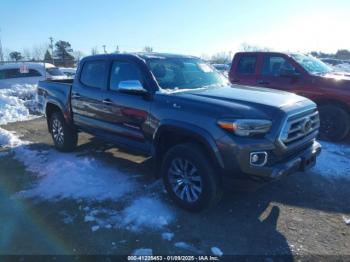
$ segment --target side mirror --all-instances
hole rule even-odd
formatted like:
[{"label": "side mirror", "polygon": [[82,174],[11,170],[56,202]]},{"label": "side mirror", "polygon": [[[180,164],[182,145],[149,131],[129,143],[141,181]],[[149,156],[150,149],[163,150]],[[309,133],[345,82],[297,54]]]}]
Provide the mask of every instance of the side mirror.
[{"label": "side mirror", "polygon": [[140,81],[136,80],[125,80],[127,81],[123,81],[119,82],[118,89],[118,91],[128,93],[142,94],[146,94],[147,92],[147,91],[142,85]]}]

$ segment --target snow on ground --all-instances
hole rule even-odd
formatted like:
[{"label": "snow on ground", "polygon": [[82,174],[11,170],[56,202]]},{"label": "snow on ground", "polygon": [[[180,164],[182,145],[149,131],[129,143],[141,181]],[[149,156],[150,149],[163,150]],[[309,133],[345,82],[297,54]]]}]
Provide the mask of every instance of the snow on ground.
[{"label": "snow on ground", "polygon": [[191,245],[185,242],[177,242],[173,245],[177,248],[182,249],[193,252],[194,253],[200,253],[200,251],[198,249]]},{"label": "snow on ground", "polygon": [[169,232],[165,232],[163,233],[162,234],[162,239],[164,240],[171,241],[173,239],[174,235],[174,233]]},{"label": "snow on ground", "polygon": [[345,178],[350,179],[350,146],[348,145],[335,144],[327,142],[321,142],[323,148],[321,154],[317,160],[317,164],[315,168],[315,172],[325,177],[331,178]]},{"label": "snow on ground", "polygon": [[132,255],[137,256],[151,256],[153,255],[153,251],[152,249],[144,248],[139,248],[141,249],[137,249],[133,251]]},{"label": "snow on ground", "polygon": [[30,188],[19,193],[22,197],[37,197],[44,200],[51,200],[55,201],[63,199],[86,199],[94,201],[113,200],[117,200],[122,196],[136,189],[136,183],[130,179],[128,175],[121,172],[114,168],[109,167],[93,158],[85,157],[79,157],[73,154],[67,154],[59,153],[54,150],[44,151],[38,151],[30,150],[24,147],[16,149],[16,158],[26,166],[26,170],[34,174],[38,178],[38,182]]},{"label": "snow on ground", "polygon": [[27,120],[33,118],[33,114],[38,114],[39,110],[37,104],[37,85],[30,85],[15,85],[11,88],[0,89],[0,125],[3,125],[7,123]]},{"label": "snow on ground", "polygon": [[[81,201],[85,200],[90,206],[100,205],[97,207],[91,207],[87,206],[82,209],[86,214],[83,220],[90,225],[93,232],[102,229],[120,228],[136,232],[144,229],[159,230],[166,228],[175,218],[174,211],[155,196],[147,196],[141,184],[138,183],[135,176],[122,172],[115,167],[110,166],[94,158],[77,156],[76,154],[66,154],[60,153],[54,150],[40,151],[30,149],[26,142],[24,142],[13,133],[0,128],[0,138],[1,144],[12,147],[16,159],[23,163],[26,169],[33,177],[36,182],[29,187],[17,193],[14,197],[32,198],[41,201],[51,201],[55,202],[65,199],[69,199],[77,201]],[[102,201],[108,200],[123,204],[124,208],[120,210],[116,209],[108,209],[101,206]],[[65,224],[71,222],[69,214],[63,214],[63,220]]]},{"label": "snow on ground", "polygon": [[219,257],[223,256],[223,252],[217,247],[212,247],[211,250],[212,254],[216,256],[220,256]]},{"label": "snow on ground", "polygon": [[0,148],[3,147],[16,147],[24,144],[26,143],[22,141],[12,132],[10,132],[4,129],[0,128]]},{"label": "snow on ground", "polygon": [[[170,223],[174,219],[174,215],[171,209],[160,201],[155,201],[154,198],[146,197],[142,197],[132,202],[130,206],[124,209],[122,213],[122,226],[125,226],[133,231],[138,231],[144,228],[155,229],[160,229],[164,227]],[[156,216],[153,214],[157,214]]]}]

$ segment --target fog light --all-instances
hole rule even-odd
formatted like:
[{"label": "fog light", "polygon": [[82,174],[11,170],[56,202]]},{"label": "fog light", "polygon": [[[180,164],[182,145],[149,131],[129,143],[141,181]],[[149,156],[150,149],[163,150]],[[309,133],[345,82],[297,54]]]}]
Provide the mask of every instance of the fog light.
[{"label": "fog light", "polygon": [[264,166],[266,164],[268,157],[268,156],[267,152],[253,152],[251,153],[250,154],[250,165],[255,166]]}]

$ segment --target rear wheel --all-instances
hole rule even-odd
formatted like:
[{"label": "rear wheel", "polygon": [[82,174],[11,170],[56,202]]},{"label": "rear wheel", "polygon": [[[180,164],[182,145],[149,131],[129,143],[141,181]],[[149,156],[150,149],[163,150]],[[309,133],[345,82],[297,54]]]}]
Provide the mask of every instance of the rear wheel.
[{"label": "rear wheel", "polygon": [[166,153],[162,167],[162,174],[166,190],[175,203],[179,205],[180,207],[190,211],[199,211],[207,208],[217,203],[221,197],[221,187],[213,165],[212,165],[211,161],[203,152],[201,148],[194,144],[181,144],[173,147]]},{"label": "rear wheel", "polygon": [[334,105],[324,105],[319,107],[320,119],[321,123],[320,124],[320,138],[325,140],[334,141],[334,142],[343,140],[348,134],[350,129],[350,121],[349,114],[342,108],[338,106]]},{"label": "rear wheel", "polygon": [[63,152],[70,152],[74,150],[77,144],[78,138],[77,132],[73,128],[66,124],[66,123],[63,116],[60,112],[55,112],[51,115],[50,122],[50,130],[56,149]]}]

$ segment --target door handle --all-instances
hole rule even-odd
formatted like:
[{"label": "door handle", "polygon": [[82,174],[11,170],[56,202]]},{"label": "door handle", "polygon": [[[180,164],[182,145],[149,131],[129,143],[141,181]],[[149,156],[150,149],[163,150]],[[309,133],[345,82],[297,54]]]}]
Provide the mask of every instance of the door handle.
[{"label": "door handle", "polygon": [[111,105],[112,103],[113,102],[109,99],[105,99],[101,102],[106,105]]},{"label": "door handle", "polygon": [[81,98],[81,97],[79,93],[72,93],[72,98],[77,99]]},{"label": "door handle", "polygon": [[264,80],[259,80],[258,79],[257,84],[266,85],[268,85],[270,83]]},{"label": "door handle", "polygon": [[232,82],[235,83],[239,83],[241,81],[237,79],[233,79]]}]

